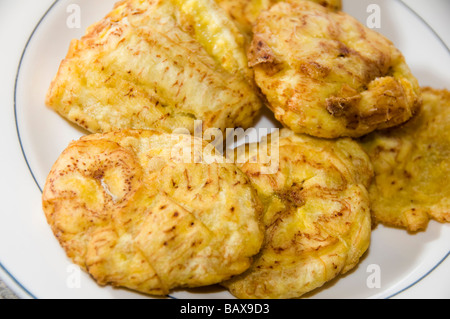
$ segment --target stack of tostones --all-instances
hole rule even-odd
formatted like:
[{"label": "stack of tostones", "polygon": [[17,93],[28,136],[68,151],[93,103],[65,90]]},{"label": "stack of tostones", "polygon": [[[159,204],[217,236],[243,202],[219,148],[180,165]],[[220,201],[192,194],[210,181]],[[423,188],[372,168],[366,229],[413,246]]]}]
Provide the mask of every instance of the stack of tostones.
[{"label": "stack of tostones", "polygon": [[[152,295],[165,295],[174,289],[220,284],[238,298],[299,298],[356,267],[370,246],[372,227],[379,223],[415,231],[424,230],[430,218],[442,222],[450,222],[450,191],[441,179],[450,173],[450,94],[447,90],[421,89],[401,53],[392,42],[340,10],[341,0],[126,0],[116,4],[114,10],[90,28],[81,40],[74,40],[48,91],[47,104],[67,119],[94,133],[71,143],[52,167],[43,192],[43,206],[49,225],[69,257],[102,285],[124,287]],[[236,163],[230,163],[209,144],[195,137],[174,133],[179,127],[194,134],[196,120],[202,121],[202,130],[252,127],[264,103],[284,127],[280,135],[270,135],[259,143],[242,146],[236,150]]]}]

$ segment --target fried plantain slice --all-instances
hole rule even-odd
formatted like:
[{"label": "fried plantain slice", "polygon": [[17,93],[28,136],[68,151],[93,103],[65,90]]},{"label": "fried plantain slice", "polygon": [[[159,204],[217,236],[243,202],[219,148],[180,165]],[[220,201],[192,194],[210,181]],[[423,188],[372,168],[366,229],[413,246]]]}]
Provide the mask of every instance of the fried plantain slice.
[{"label": "fried plantain slice", "polygon": [[248,63],[245,48],[245,39],[229,16],[212,0],[126,0],[116,4],[115,8],[104,19],[90,27],[82,39],[72,41],[69,51],[52,83],[47,95],[46,104],[68,119],[93,133],[111,131],[117,129],[161,129],[171,133],[177,128],[187,128],[192,134],[195,120],[203,120],[203,130],[211,128],[251,127],[262,105]]},{"label": "fried plantain slice", "polygon": [[[221,7],[225,9],[245,34],[251,35],[253,26],[261,12],[268,9],[273,5],[283,0],[215,0]],[[342,0],[309,0],[320,4],[323,6],[331,9],[337,11],[342,9]],[[284,0],[295,2],[300,0]]]},{"label": "fried plantain slice", "polygon": [[110,285],[127,288],[152,295],[164,295],[178,287],[196,287],[218,283],[242,272],[249,268],[253,256],[258,253],[263,241],[263,231],[261,223],[262,206],[248,178],[233,164],[226,164],[221,156],[211,155],[207,165],[202,163],[203,152],[208,145],[200,139],[187,135],[170,134],[153,131],[118,131],[110,133],[90,135],[70,144],[54,165],[48,177],[43,194],[43,208],[52,230],[69,257],[92,276],[101,285]]},{"label": "fried plantain slice", "polygon": [[420,107],[420,89],[417,79],[412,75],[403,55],[388,39],[376,32],[367,28],[355,19],[344,12],[333,12],[326,8],[310,1],[280,2],[260,15],[253,30],[254,35],[249,52],[249,61],[254,68],[256,82],[266,97],[275,116],[283,125],[297,133],[304,133],[321,138],[360,137],[378,129],[383,129],[399,125],[409,120]]},{"label": "fried plantain slice", "polygon": [[279,143],[279,161],[278,170],[272,174],[263,174],[265,164],[261,160],[263,152],[258,151],[259,147],[247,146],[243,161],[239,156],[237,161],[243,172],[249,176],[264,205],[265,242],[261,251],[248,271],[222,284],[235,296],[246,299],[277,299],[296,298],[314,290],[340,274],[344,274],[354,268],[370,245],[371,225],[369,198],[367,188],[373,175],[372,166],[366,153],[352,140],[347,138],[330,141],[296,134],[289,130],[282,129],[279,140],[270,136],[268,143]]},{"label": "fried plantain slice", "polygon": [[375,225],[381,223],[386,225],[403,228],[409,231],[414,232],[426,229],[431,218],[440,222],[450,222],[450,189],[447,184],[446,178],[450,173],[450,92],[446,90],[439,90],[427,87],[423,89],[423,106],[418,115],[404,125],[398,128],[373,133],[361,140],[361,145],[368,153],[374,165],[375,179],[369,190],[372,203],[372,212]]}]

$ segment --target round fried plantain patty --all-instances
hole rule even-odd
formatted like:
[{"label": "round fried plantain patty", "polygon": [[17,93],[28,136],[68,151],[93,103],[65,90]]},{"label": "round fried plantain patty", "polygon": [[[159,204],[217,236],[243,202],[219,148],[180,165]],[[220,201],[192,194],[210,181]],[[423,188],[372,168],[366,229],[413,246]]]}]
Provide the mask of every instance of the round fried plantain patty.
[{"label": "round fried plantain patty", "polygon": [[311,1],[280,2],[260,15],[253,29],[253,38],[248,56],[255,73],[256,82],[266,97],[269,105],[275,116],[283,125],[297,133],[304,133],[321,138],[360,137],[376,130],[397,126],[409,120],[420,107],[421,102],[419,85],[406,63],[404,57],[393,43],[380,34],[367,28],[351,16],[343,12],[334,12]]},{"label": "round fried plantain patty", "polygon": [[202,121],[201,129],[216,128],[221,129],[252,126],[263,104],[253,78],[253,73],[249,67],[245,47],[246,38],[239,30],[231,18],[212,0],[128,0],[117,3],[114,9],[102,20],[91,26],[80,40],[73,40],[66,58],[62,62],[47,94],[46,104],[67,119],[93,133],[107,132],[119,129],[158,129],[171,132],[179,128],[187,129],[193,134],[195,120]]},{"label": "round fried plantain patty", "polygon": [[101,285],[110,285],[127,288],[152,295],[164,295],[179,287],[197,287],[218,283],[242,272],[249,268],[253,257],[260,249],[263,239],[263,231],[260,220],[262,211],[261,204],[247,176],[233,164],[226,164],[220,155],[210,155],[208,165],[202,162],[203,151],[208,150],[208,145],[201,140],[187,135],[170,134],[153,131],[120,131],[110,133],[87,136],[71,143],[54,165],[48,177],[43,194],[43,207],[47,220],[55,235],[71,260],[85,270]]},{"label": "round fried plantain patty", "polygon": [[[297,298],[320,287],[340,274],[344,274],[354,268],[370,245],[371,230],[370,204],[367,189],[373,175],[372,167],[367,155],[354,140],[347,138],[330,141],[296,134],[289,130],[283,129],[278,140],[270,135],[267,149],[272,149],[272,143],[279,144],[274,149],[279,148],[278,170],[272,174],[264,174],[265,163],[261,159],[266,147],[247,147],[245,155],[239,155],[237,160],[243,172],[249,176],[264,205],[265,242],[250,269],[222,284],[235,296],[245,299],[278,299]],[[274,161],[276,152],[272,152],[271,156]]]},{"label": "round fried plantain patty", "polygon": [[400,127],[373,133],[361,140],[361,145],[368,153],[374,166],[375,174],[374,182],[369,188],[374,223],[403,228],[409,231],[414,232],[426,229],[431,218],[440,222],[450,222],[450,189],[447,184],[446,177],[450,175],[450,92],[427,87],[423,89],[423,105],[419,113],[411,120]]}]

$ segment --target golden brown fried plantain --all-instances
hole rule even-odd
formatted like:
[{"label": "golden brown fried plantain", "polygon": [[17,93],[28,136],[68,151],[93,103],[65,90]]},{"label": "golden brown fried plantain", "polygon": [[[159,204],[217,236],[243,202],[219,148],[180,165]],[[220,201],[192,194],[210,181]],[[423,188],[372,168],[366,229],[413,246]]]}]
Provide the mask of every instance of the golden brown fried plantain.
[{"label": "golden brown fried plantain", "polygon": [[212,0],[127,0],[117,4],[114,10],[101,21],[91,26],[82,40],[73,40],[68,53],[51,85],[47,97],[47,104],[65,117],[92,132],[105,132],[117,129],[151,129],[156,128],[171,132],[176,128],[186,128],[193,132],[195,120],[203,120],[203,130],[214,127],[220,129],[251,126],[262,105],[249,67],[245,50],[245,39],[229,16]]},{"label": "golden brown fried plantain", "polygon": [[48,177],[43,194],[43,209],[55,235],[70,258],[89,273],[99,284],[125,287],[148,294],[163,295],[177,287],[195,287],[217,283],[227,279],[248,269],[252,261],[252,256],[258,253],[263,241],[263,232],[260,221],[262,210],[260,201],[248,178],[233,164],[224,164],[222,156],[211,155],[208,165],[201,163],[203,151],[209,145],[188,135],[179,135],[148,131],[118,131],[113,133],[91,135],[71,143],[54,165]]},{"label": "golden brown fried plantain", "polygon": [[360,137],[378,129],[383,129],[399,125],[410,119],[420,106],[420,89],[417,81],[411,73],[401,52],[387,39],[376,32],[365,27],[354,18],[343,12],[334,12],[315,3],[307,1],[301,1],[294,3],[280,2],[260,15],[253,30],[254,35],[249,52],[249,61],[254,68],[256,81],[266,97],[275,116],[282,124],[296,132],[326,138],[349,137]]},{"label": "golden brown fried plantain", "polygon": [[430,218],[442,222],[450,222],[450,189],[447,184],[446,177],[450,175],[450,92],[446,90],[438,90],[430,88],[423,88],[423,106],[419,114],[403,126],[393,129],[373,133],[363,139],[361,145],[368,153],[374,165],[375,173],[375,179],[369,190],[372,203],[372,210],[374,222],[397,227],[405,228],[412,232],[426,229]]},{"label": "golden brown fried plantain", "polygon": [[245,162],[239,167],[249,176],[265,207],[264,222],[266,229],[264,245],[250,269],[241,275],[235,277],[223,284],[238,298],[296,298],[319,287],[340,274],[344,274],[355,267],[370,245],[371,223],[369,201],[367,189],[373,175],[372,167],[367,155],[355,142],[348,138],[331,141],[318,139],[304,135],[297,135],[285,128],[281,133],[279,140],[271,138],[269,143],[279,143],[279,169],[273,174],[263,174],[264,166],[260,161],[261,153],[254,147],[247,147],[244,161],[238,157],[237,163]]},{"label": "golden brown fried plantain", "polygon": [[[261,12],[268,9],[273,5],[283,0],[215,0],[219,5],[226,10],[245,34],[251,35],[253,25]],[[336,11],[342,9],[342,0],[309,0],[317,3]],[[284,0],[287,1],[296,2],[301,0]]]}]

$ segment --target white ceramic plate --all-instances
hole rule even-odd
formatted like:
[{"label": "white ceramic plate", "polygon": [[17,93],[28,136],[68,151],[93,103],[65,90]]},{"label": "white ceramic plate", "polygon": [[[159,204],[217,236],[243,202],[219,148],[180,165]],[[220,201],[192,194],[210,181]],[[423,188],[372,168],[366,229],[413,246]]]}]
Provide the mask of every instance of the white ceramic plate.
[{"label": "white ceramic plate", "polygon": [[[29,1],[22,0],[0,4],[0,9],[8,8],[29,18],[19,23],[9,16],[8,43],[2,38],[2,46],[11,42],[12,49],[3,53],[2,62],[6,67],[2,77],[0,118],[2,159],[0,187],[2,204],[0,214],[0,274],[5,282],[22,298],[149,298],[127,290],[99,287],[90,277],[74,268],[63,252],[46,223],[41,207],[40,196],[47,175],[52,165],[70,141],[86,134],[45,107],[44,98],[49,85],[67,51],[70,40],[82,36],[86,27],[103,17],[112,7],[115,0],[94,1],[90,0]],[[426,232],[411,235],[401,230],[379,227],[373,232],[372,245],[357,269],[309,295],[308,298],[392,298],[414,290],[437,271],[449,274],[450,226],[431,222]],[[365,23],[373,11],[368,12],[369,4],[377,4],[381,10],[381,28],[377,30],[389,37],[405,55],[408,63],[422,85],[450,89],[450,55],[448,49],[437,35],[424,21],[400,1],[392,0],[344,0],[344,10]],[[215,288],[173,292],[172,298],[233,298],[223,289]],[[437,285],[441,297],[450,298],[450,289],[446,288],[448,281],[433,280],[433,285]],[[277,125],[267,113],[256,126],[270,128]],[[80,9],[80,26],[73,18]],[[7,27],[4,20],[2,27]]]}]

